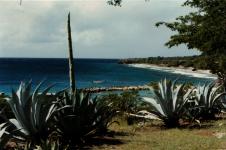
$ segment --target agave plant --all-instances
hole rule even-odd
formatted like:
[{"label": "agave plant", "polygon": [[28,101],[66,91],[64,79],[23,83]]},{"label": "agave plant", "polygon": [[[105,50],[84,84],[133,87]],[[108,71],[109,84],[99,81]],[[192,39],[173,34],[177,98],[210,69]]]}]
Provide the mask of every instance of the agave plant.
[{"label": "agave plant", "polygon": [[45,89],[44,89],[42,93],[39,92],[42,84],[44,83],[42,81],[35,89],[33,93],[32,92],[31,86],[31,82],[27,83],[23,82],[22,81],[19,88],[16,93],[13,89],[11,98],[7,98],[7,102],[8,102],[14,114],[16,119],[11,119],[10,122],[16,126],[20,131],[22,136],[27,140],[34,144],[40,143],[42,139],[44,139],[48,137],[48,131],[49,127],[48,125],[48,121],[54,108],[52,102],[56,99],[53,97],[47,97],[47,95],[48,91],[53,87],[51,86],[50,86]]},{"label": "agave plant", "polygon": [[71,94],[65,91],[58,99],[58,103],[55,104],[57,108],[54,113],[54,117],[56,120],[57,124],[57,128],[60,132],[66,143],[72,141],[76,143],[83,141],[89,137],[93,136],[99,133],[101,132],[99,131],[104,131],[108,124],[111,120],[114,115],[114,113],[110,111],[108,110],[110,110],[108,105],[99,105],[96,97],[94,98],[91,97],[90,93],[84,93],[81,91],[77,90],[72,94]]},{"label": "agave plant", "polygon": [[7,137],[6,130],[8,128],[7,123],[3,123],[1,124],[0,125],[0,149],[4,149],[5,146],[10,139],[10,138],[8,135]]},{"label": "agave plant", "polygon": [[200,109],[199,116],[200,117],[204,119],[213,119],[215,118],[215,114],[220,112],[223,105],[221,99],[222,96],[226,94],[225,92],[220,92],[220,91],[222,87],[221,85],[217,86],[216,87],[214,82],[211,82],[211,83],[203,85],[204,86],[199,86],[197,87],[196,96],[197,97],[196,101],[196,105],[199,106]]},{"label": "agave plant", "polygon": [[4,149],[5,148],[7,143],[12,139],[19,140],[17,141],[22,141],[23,139],[24,138],[19,138],[19,136],[23,135],[12,122],[16,119],[8,119],[5,114],[5,108],[3,108],[0,112],[0,117],[3,122],[4,120],[4,122],[0,124],[0,149]]},{"label": "agave plant", "polygon": [[21,149],[20,147],[13,145],[16,147],[7,147],[11,144],[8,145],[9,141],[13,139],[15,143],[15,141],[20,142],[24,142],[24,139],[20,137],[21,135],[21,133],[11,121],[12,120],[8,120],[7,122],[0,124],[0,149],[19,149],[17,150]]},{"label": "agave plant", "polygon": [[190,89],[185,92],[184,89],[185,84],[176,85],[176,80],[172,82],[173,81],[169,81],[165,80],[163,80],[158,83],[158,88],[156,89],[151,88],[153,87],[149,87],[152,92],[153,90],[153,98],[147,97],[143,97],[144,101],[148,102],[153,108],[152,109],[151,113],[163,121],[167,127],[174,127],[179,125],[179,119],[182,118],[186,111],[185,106],[189,99],[189,95],[191,94],[192,90],[193,89]]}]

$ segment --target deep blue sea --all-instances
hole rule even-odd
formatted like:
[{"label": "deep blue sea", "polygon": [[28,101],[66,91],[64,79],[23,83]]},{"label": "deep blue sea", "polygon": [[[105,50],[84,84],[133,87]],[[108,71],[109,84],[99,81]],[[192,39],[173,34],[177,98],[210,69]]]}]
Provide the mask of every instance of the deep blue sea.
[{"label": "deep blue sea", "polygon": [[[78,88],[91,87],[100,87],[119,86],[142,85],[155,81],[158,81],[164,78],[171,79],[175,79],[179,77],[179,81],[186,82],[191,82],[195,84],[211,81],[211,79],[203,78],[199,78],[178,74],[156,70],[137,68],[126,65],[118,64],[118,60],[114,59],[75,59],[75,73],[76,83]],[[37,85],[41,81],[45,80],[45,84],[56,84],[52,91],[53,92],[69,87],[68,63],[68,59],[30,59],[0,58],[0,92],[9,93],[12,88],[17,89],[21,81],[26,81],[33,80],[33,85]]]}]

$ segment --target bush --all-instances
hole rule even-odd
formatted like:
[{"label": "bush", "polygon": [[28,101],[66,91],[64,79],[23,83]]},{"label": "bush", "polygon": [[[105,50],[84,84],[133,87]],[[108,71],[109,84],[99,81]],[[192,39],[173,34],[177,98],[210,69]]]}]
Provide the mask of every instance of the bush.
[{"label": "bush", "polygon": [[112,108],[117,111],[118,111],[120,115],[122,115],[130,113],[134,113],[134,114],[141,110],[148,109],[149,109],[149,105],[141,100],[141,98],[138,92],[136,91],[127,91],[119,94],[113,94],[105,95],[101,97],[100,97],[98,101],[100,101],[102,103],[112,103]]}]

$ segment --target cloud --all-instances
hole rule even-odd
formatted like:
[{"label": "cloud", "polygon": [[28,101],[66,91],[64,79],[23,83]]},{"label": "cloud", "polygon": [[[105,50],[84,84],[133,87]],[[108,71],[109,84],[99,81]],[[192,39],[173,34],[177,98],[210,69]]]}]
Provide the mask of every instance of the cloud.
[{"label": "cloud", "polygon": [[180,15],[188,13],[190,9],[180,7],[182,0],[150,0],[150,2],[138,1],[124,1],[122,7],[114,7],[107,5],[105,0],[83,0],[65,1],[55,0],[41,1],[43,0],[30,1],[24,0],[21,7],[14,1],[0,1],[0,16],[1,20],[0,27],[0,57],[67,57],[67,36],[66,25],[67,15],[70,10],[71,14],[71,20],[73,43],[76,57],[95,58],[111,58],[134,57],[164,56],[187,55],[198,54],[193,50],[188,51],[184,45],[170,50],[163,45],[169,38],[172,32],[165,28],[157,28],[153,25],[160,20],[169,21]]},{"label": "cloud", "polygon": [[93,30],[88,30],[82,31],[77,34],[75,42],[81,43],[86,46],[94,46],[100,44],[103,40],[104,33],[103,32],[101,29],[91,29]]}]

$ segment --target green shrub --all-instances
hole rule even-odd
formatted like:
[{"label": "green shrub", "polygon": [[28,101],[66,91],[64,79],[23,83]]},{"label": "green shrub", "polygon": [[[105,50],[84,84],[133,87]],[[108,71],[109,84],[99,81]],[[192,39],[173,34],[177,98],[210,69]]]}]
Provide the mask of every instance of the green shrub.
[{"label": "green shrub", "polygon": [[153,108],[149,104],[143,101],[142,100],[138,92],[139,91],[127,91],[119,94],[111,94],[105,95],[99,98],[98,101],[99,102],[103,104],[105,103],[108,104],[112,104],[110,108],[119,113],[116,114],[118,115],[116,116],[122,119],[126,119],[128,125],[131,125],[135,123],[140,122],[141,119],[130,115],[133,114],[138,114],[136,113],[142,110],[150,110]]},{"label": "green shrub", "polygon": [[118,94],[113,94],[105,95],[101,97],[100,97],[98,101],[100,101],[102,103],[112,103],[112,108],[117,111],[122,115],[126,113],[136,113],[141,110],[149,108],[148,104],[147,104],[142,101],[140,96],[138,92],[136,91],[128,91]]}]

